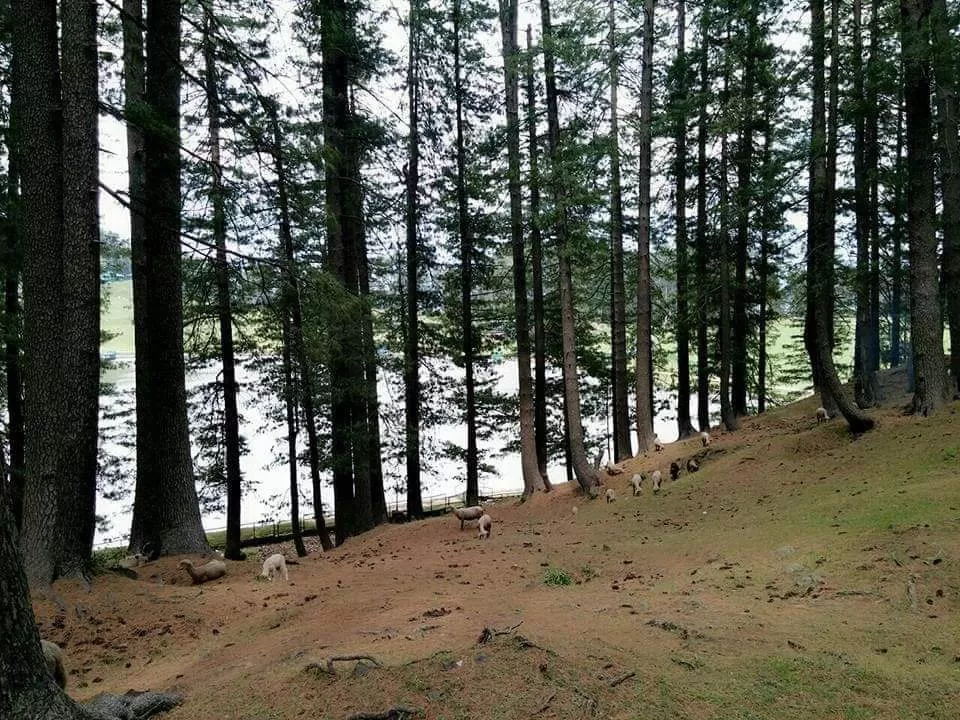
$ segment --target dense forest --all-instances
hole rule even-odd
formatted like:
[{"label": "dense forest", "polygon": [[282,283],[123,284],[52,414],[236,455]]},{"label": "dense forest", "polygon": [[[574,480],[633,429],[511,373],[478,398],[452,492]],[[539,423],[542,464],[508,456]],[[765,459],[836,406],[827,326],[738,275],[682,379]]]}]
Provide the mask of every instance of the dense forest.
[{"label": "dense forest", "polygon": [[[301,555],[300,467],[321,540],[327,549],[388,520],[385,488],[403,488],[408,519],[422,516],[423,469],[442,455],[462,468],[466,503],[475,505],[488,464],[477,446],[497,428],[514,426],[524,497],[551,490],[558,462],[587,495],[596,495],[601,461],[593,456],[610,441],[613,463],[654,448],[653,417],[670,406],[680,439],[717,426],[734,433],[741,419],[786,400],[782,387],[800,382],[857,434],[871,430],[880,369],[906,365],[914,398],[906,411],[927,416],[950,400],[960,383],[960,161],[957,93],[957,7],[945,0],[811,0],[809,5],[765,0],[641,1],[410,0],[404,7],[361,0],[292,3],[137,0],[86,2],[0,0],[0,224],[3,280],[3,475],[0,531],[0,619],[4,632],[2,708],[50,708],[45,717],[80,716],[36,669],[42,662],[25,590],[65,578],[89,579],[99,494],[127,493],[133,508],[128,547],[152,556],[207,550],[201,508],[212,502],[227,510],[226,558],[240,558],[243,436],[257,433],[237,410],[238,367],[257,368],[262,402],[285,433],[293,532]],[[132,276],[136,387],[126,426],[136,466],[119,470],[103,449],[101,308],[109,279]],[[101,231],[101,201],[108,198],[128,215],[129,243]],[[493,355],[517,364],[517,394],[495,392]],[[216,379],[196,397],[184,380],[194,363],[217,367]],[[463,444],[437,447],[430,430],[443,422],[463,425]],[[769,353],[777,333],[790,334],[791,361],[775,364]],[[611,422],[606,437],[584,430],[587,416]],[[378,394],[384,377],[402,400],[389,406]],[[387,458],[400,462],[402,478],[385,476]],[[853,358],[836,351],[852,333]],[[332,505],[333,538],[323,518]]]}]

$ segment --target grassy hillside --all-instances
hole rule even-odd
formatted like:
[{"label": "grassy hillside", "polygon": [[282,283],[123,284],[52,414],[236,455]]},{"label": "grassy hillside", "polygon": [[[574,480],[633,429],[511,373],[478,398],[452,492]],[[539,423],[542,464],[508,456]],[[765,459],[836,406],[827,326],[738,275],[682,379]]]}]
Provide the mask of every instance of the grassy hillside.
[{"label": "grassy hillside", "polygon": [[[378,529],[327,554],[310,556],[291,568],[290,583],[256,581],[260,558],[230,564],[228,578],[202,587],[187,587],[173,557],[142,568],[140,581],[102,576],[90,595],[81,587],[57,587],[68,608],[38,599],[36,606],[45,636],[64,644],[74,698],[133,688],[180,689],[186,698],[171,720],[336,718],[403,705],[424,710],[426,718],[557,718],[690,719],[957,718],[960,705],[960,403],[928,419],[900,416],[903,376],[887,376],[889,407],[877,411],[878,429],[853,439],[838,420],[817,426],[812,398],[745,422],[742,432],[719,435],[705,452],[694,442],[670,444],[663,453],[635,460],[624,475],[606,479],[619,495],[614,503],[584,500],[566,486],[524,504],[491,504],[495,535],[484,542],[449,517]],[[631,472],[658,468],[702,454],[702,470],[635,499],[625,489]],[[367,654],[380,664],[335,661],[329,674],[328,659]]]}]

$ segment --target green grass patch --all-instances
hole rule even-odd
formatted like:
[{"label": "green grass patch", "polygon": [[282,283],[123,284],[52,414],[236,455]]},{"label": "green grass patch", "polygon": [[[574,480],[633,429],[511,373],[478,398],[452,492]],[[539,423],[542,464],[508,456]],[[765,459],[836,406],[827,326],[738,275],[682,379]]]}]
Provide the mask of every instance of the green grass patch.
[{"label": "green grass patch", "polygon": [[553,587],[560,586],[567,586],[573,583],[571,576],[564,570],[560,568],[548,568],[544,573],[542,581],[545,585]]}]

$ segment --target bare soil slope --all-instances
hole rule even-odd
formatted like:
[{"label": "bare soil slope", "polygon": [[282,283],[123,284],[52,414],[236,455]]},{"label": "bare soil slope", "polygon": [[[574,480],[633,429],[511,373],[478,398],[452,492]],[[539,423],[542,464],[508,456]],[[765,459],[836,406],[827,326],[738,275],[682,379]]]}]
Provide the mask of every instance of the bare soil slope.
[{"label": "bare soil slope", "polygon": [[[494,536],[485,542],[450,517],[378,529],[326,555],[316,554],[291,567],[290,583],[257,581],[258,560],[230,564],[226,579],[192,588],[172,557],[146,567],[139,580],[102,576],[90,594],[77,587],[57,586],[68,610],[39,599],[35,605],[44,636],[63,645],[69,669],[68,693],[81,700],[105,690],[177,689],[186,702],[169,716],[177,720],[333,718],[403,706],[419,709],[426,718],[894,718],[958,718],[960,709],[960,403],[928,419],[905,417],[894,406],[876,411],[878,429],[853,439],[840,419],[817,426],[812,399],[748,420],[736,434],[717,433],[700,471],[634,499],[626,487],[632,471],[662,469],[701,452],[699,440],[668,445],[664,452],[631,461],[623,475],[606,479],[618,491],[615,503],[584,499],[565,486],[525,504],[493,504]],[[370,655],[379,665],[364,661],[327,661],[348,655]],[[890,404],[907,402],[888,377]]]}]

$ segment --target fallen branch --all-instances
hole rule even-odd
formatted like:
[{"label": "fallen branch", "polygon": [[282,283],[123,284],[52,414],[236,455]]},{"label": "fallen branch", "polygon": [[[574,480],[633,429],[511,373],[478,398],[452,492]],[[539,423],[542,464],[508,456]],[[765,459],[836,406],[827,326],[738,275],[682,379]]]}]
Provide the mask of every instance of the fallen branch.
[{"label": "fallen branch", "polygon": [[372,657],[367,655],[350,655],[346,656],[335,656],[328,659],[326,666],[329,673],[334,674],[334,662],[343,661],[355,661],[366,660],[378,667],[382,667],[382,665],[379,661]]},{"label": "fallen branch", "polygon": [[573,686],[572,689],[577,695],[586,700],[590,707],[592,715],[596,715],[600,706],[596,700],[577,688],[578,687]]},{"label": "fallen branch", "polygon": [[515,625],[503,630],[498,630],[494,628],[484,627],[479,636],[476,644],[485,644],[495,637],[512,634],[517,628],[519,628],[523,621],[521,620]]},{"label": "fallen branch", "polygon": [[416,708],[410,708],[401,706],[397,706],[389,709],[383,712],[361,712],[352,714],[347,716],[346,720],[403,720],[406,718],[421,716],[424,714],[423,710]]},{"label": "fallen branch", "polygon": [[636,675],[635,671],[631,671],[620,676],[611,681],[609,684],[610,688],[615,687]]}]

